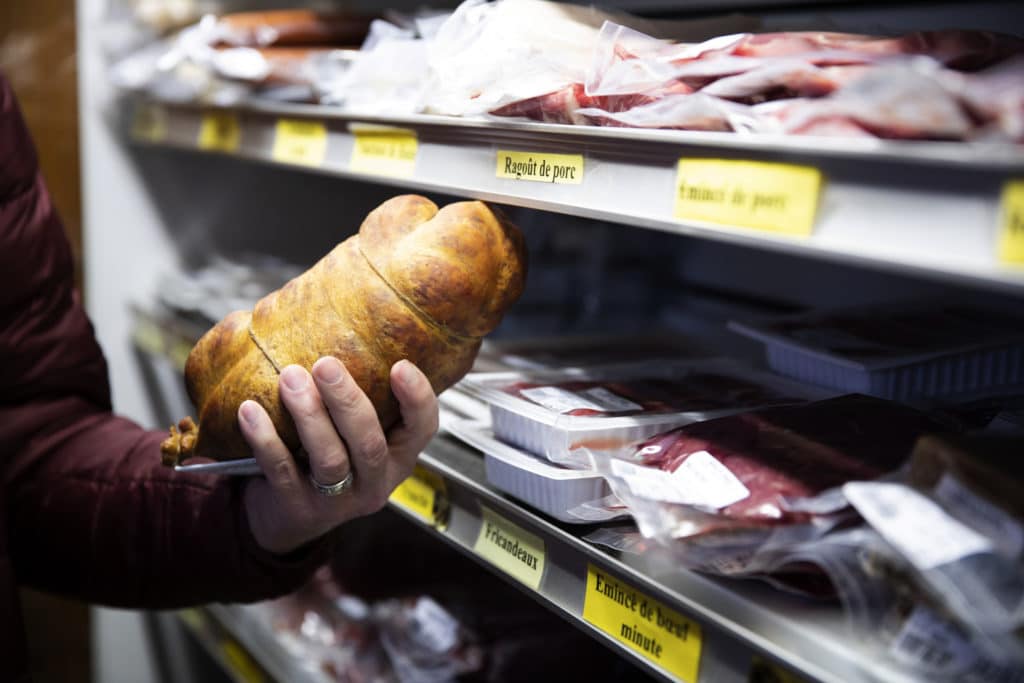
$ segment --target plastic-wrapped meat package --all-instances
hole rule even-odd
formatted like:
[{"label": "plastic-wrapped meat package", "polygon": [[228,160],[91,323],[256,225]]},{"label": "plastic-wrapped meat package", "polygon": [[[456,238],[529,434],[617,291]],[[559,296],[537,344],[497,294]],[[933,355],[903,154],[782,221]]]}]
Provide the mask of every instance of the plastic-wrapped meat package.
[{"label": "plastic-wrapped meat package", "polygon": [[1003,652],[992,652],[987,643],[917,584],[911,567],[869,526],[857,526],[797,545],[776,555],[771,572],[785,575],[793,567],[813,568],[826,580],[841,603],[853,637],[871,646],[873,655],[888,662],[915,679],[947,683],[1019,683],[1024,680],[1024,671]]},{"label": "plastic-wrapped meat package", "polygon": [[[412,30],[402,29],[383,21],[373,23],[371,33],[358,58],[347,72],[323,98],[326,103],[342,105],[346,110],[371,115],[385,114],[390,115],[411,114],[419,111],[426,91],[428,41]],[[403,68],[395,68],[395,64],[401,64]]]},{"label": "plastic-wrapped meat package", "polygon": [[1024,508],[1019,497],[1024,474],[1020,456],[1024,451],[1024,439],[957,439],[922,438],[915,448],[904,482],[849,484],[843,488],[846,497],[910,568],[916,582],[939,605],[977,635],[977,639],[990,655],[1024,663],[1024,547]]},{"label": "plastic-wrapped meat package", "polygon": [[531,0],[504,0],[494,3],[466,0],[439,29],[429,48],[430,77],[425,89],[424,108],[425,112],[452,115],[482,114],[513,102],[555,93],[583,81],[598,28],[607,15],[589,8]]},{"label": "plastic-wrapped meat package", "polygon": [[[662,79],[649,89],[599,93],[588,88],[587,77],[603,25],[622,26],[622,20],[652,33],[680,36],[755,24],[753,20],[742,18],[688,22],[652,22],[565,3],[542,2],[538,0],[503,0],[493,3],[466,0],[438,32],[430,47],[430,80],[425,89],[425,112],[455,115],[490,114],[503,117],[522,117],[556,123],[587,123],[573,113],[579,108],[596,107],[615,112],[691,89],[684,84]],[[655,41],[638,31],[637,35]]]},{"label": "plastic-wrapped meat package", "polygon": [[[689,94],[693,90],[681,82],[670,82],[664,86],[647,92],[630,94],[591,96],[586,93],[583,83],[574,83],[554,92],[527,98],[493,109],[488,113],[501,117],[523,117],[548,123],[584,124],[596,119],[599,124],[606,116],[629,111],[652,103],[657,104],[665,98]],[[614,116],[606,117],[613,122]]]},{"label": "plastic-wrapped meat package", "polygon": [[750,107],[697,93],[690,95],[671,95],[618,112],[598,107],[588,107],[575,110],[576,116],[596,125],[616,127],[670,129],[729,132],[764,132],[768,130]]},{"label": "plastic-wrapped meat package", "polygon": [[975,125],[957,99],[941,82],[931,61],[916,61],[911,63],[875,66],[829,96],[819,99],[794,99],[785,107],[769,110],[772,117],[779,121],[782,130],[789,134],[806,134],[810,131],[820,135],[819,121],[848,120],[879,137],[901,139],[935,139],[962,140],[971,137]]},{"label": "plastic-wrapped meat package", "polygon": [[428,596],[386,601],[373,606],[373,617],[380,630],[382,643],[389,656],[396,676],[401,683],[434,683],[454,680],[459,676],[479,671],[483,667],[484,652],[474,639],[445,608]]},{"label": "plastic-wrapped meat package", "polygon": [[590,452],[596,467],[608,479],[614,493],[626,504],[643,534],[680,551],[675,554],[683,566],[723,574],[739,574],[759,571],[775,551],[818,536],[853,516],[839,487],[850,481],[873,480],[897,470],[906,460],[918,435],[943,429],[943,425],[911,408],[867,396],[851,395],[802,405],[768,408],[687,425],[653,437],[625,451],[614,453]]},{"label": "plastic-wrapped meat package", "polygon": [[211,47],[330,46],[345,47],[356,47],[363,41],[374,17],[370,15],[345,12],[323,12],[305,9],[282,9],[276,10],[232,13],[220,16],[208,15],[201,23],[203,41]]},{"label": "plastic-wrapped meat package", "polygon": [[980,72],[968,74],[947,74],[944,83],[963,101],[973,114],[985,122],[987,126],[978,132],[978,138],[1005,138],[1017,142],[1024,142],[1024,56],[1018,56]]},{"label": "plastic-wrapped meat package", "polygon": [[251,608],[262,613],[263,619],[272,630],[283,648],[298,662],[321,678],[325,676],[340,683],[391,683],[397,680],[380,639],[378,629],[372,618],[370,605],[358,598],[346,593],[334,581],[328,569],[324,568],[319,571],[307,585],[290,595]]},{"label": "plastic-wrapped meat package", "polygon": [[471,374],[460,383],[460,388],[489,405],[493,432],[498,439],[556,463],[579,469],[590,469],[585,449],[615,449],[683,424],[768,405],[799,403],[825,394],[720,358],[689,361],[669,359],[582,368]]},{"label": "plastic-wrapped meat package", "polygon": [[183,29],[172,37],[146,46],[118,61],[111,67],[111,78],[118,87],[144,91],[159,99],[233,106],[252,97],[287,101],[313,102],[332,90],[355,58],[355,48],[365,36],[371,21],[371,16],[341,13],[323,13],[307,10],[282,10],[205,16],[196,24]]}]

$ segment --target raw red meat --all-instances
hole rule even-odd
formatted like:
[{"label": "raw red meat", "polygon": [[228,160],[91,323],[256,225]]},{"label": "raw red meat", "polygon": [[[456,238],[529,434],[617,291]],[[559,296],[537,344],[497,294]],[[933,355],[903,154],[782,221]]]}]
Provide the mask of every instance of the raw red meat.
[{"label": "raw red meat", "polygon": [[596,125],[614,127],[652,128],[727,132],[737,130],[750,115],[741,105],[698,93],[688,95],[673,95],[617,113],[612,113],[596,108],[579,109],[576,114]]},{"label": "raw red meat", "polygon": [[630,410],[615,412],[604,412],[588,409],[576,409],[565,414],[576,416],[620,417],[627,415],[652,414],[675,412],[693,412],[747,408],[772,404],[797,402],[801,399],[785,396],[773,389],[737,378],[719,374],[696,372],[677,379],[668,379],[653,377],[613,381],[571,381],[552,384],[521,382],[507,387],[503,390],[524,400],[535,402],[521,393],[525,389],[544,387],[554,387],[574,393],[596,388],[602,388],[643,407],[639,410]]},{"label": "raw red meat", "polygon": [[1000,133],[1017,142],[1024,142],[1024,56],[1020,56],[981,72],[964,76],[951,85],[965,103],[972,113],[994,128],[995,132]]},{"label": "raw red meat", "polygon": [[803,60],[786,59],[772,62],[739,74],[719,79],[702,88],[700,93],[740,102],[752,104],[769,100],[786,99],[797,97],[820,97],[831,93],[845,84],[863,76],[869,68],[863,65],[820,67]]},{"label": "raw red meat", "polygon": [[897,469],[907,458],[917,437],[925,433],[941,430],[942,426],[918,411],[892,402],[860,395],[851,395],[809,404],[771,408],[691,424],[648,439],[636,450],[642,464],[673,472],[694,453],[707,450],[751,491],[748,497],[720,510],[715,516],[757,525],[807,522],[812,516],[811,512],[794,510],[794,503],[853,480],[870,480]]},{"label": "raw red meat", "polygon": [[1024,40],[1014,36],[985,31],[959,30],[941,30],[916,32],[890,38],[830,32],[795,32],[751,34],[733,46],[729,53],[737,56],[760,57],[802,56],[822,53],[826,61],[817,63],[856,63],[848,61],[829,62],[829,52],[837,56],[845,52],[864,57],[877,58],[901,55],[922,55],[930,57],[949,67],[964,70],[979,69],[1024,51]]},{"label": "raw red meat", "polygon": [[618,95],[591,96],[586,94],[584,84],[576,83],[555,92],[522,100],[494,109],[488,113],[496,116],[511,117],[523,117],[550,123],[579,124],[589,123],[587,119],[577,113],[580,109],[593,108],[612,113],[626,111],[637,106],[657,101],[668,95],[689,93],[694,90],[681,82],[672,82],[649,92]]},{"label": "raw red meat", "polygon": [[848,121],[878,137],[900,139],[962,140],[969,136],[975,124],[958,99],[942,84],[937,73],[928,73],[908,64],[873,67],[846,86],[824,98],[794,100],[768,114],[779,122],[784,132],[792,134],[805,134],[818,128],[821,121]]}]

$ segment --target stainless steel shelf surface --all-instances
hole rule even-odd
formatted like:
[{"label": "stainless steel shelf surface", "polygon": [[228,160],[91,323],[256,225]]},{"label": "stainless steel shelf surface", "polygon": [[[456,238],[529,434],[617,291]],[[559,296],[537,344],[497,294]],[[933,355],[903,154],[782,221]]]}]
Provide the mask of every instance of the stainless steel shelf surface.
[{"label": "stainless steel shelf surface", "polygon": [[[834,139],[624,129],[426,116],[358,116],[319,106],[254,105],[234,110],[212,110],[125,98],[123,123],[137,140],[147,143],[233,154],[250,159],[422,191],[446,193],[744,245],[852,263],[1019,294],[1024,290],[1024,231],[1020,230],[1024,149],[1013,145]],[[703,179],[708,173],[730,186],[697,187],[711,197],[718,189],[747,200],[737,215],[723,201],[696,215],[678,200],[687,182],[694,186],[693,161]],[[544,165],[564,163],[570,177],[555,179],[524,166],[518,178],[503,171],[518,169],[511,160]],[[789,181],[795,168],[817,179],[806,191]],[[706,167],[719,161],[735,164],[715,173]],[[767,223],[758,215],[774,206],[777,213]],[[743,181],[732,171],[737,163],[748,173]]]}]

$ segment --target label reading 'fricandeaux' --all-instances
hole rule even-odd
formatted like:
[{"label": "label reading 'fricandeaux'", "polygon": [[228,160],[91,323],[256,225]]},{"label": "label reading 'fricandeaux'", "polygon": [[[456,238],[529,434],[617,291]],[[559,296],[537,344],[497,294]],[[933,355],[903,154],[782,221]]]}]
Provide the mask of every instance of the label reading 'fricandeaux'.
[{"label": "label reading 'fricandeaux'", "polygon": [[475,553],[536,592],[541,586],[541,581],[544,577],[545,555],[544,540],[536,536],[492,510],[481,506],[480,532],[472,549]]},{"label": "label reading 'fricandeaux'", "polygon": [[679,220],[691,220],[797,236],[809,236],[813,231],[822,180],[821,172],[813,167],[785,164],[735,160],[682,158],[678,161],[674,207],[674,217]]},{"label": "label reading 'fricandeaux'", "polygon": [[481,507],[482,517],[481,527],[473,550],[480,556],[532,589],[539,589],[545,566],[545,545],[543,540],[486,507]]},{"label": "label reading 'fricandeaux'", "polygon": [[671,674],[688,683],[697,683],[702,645],[702,631],[700,625],[592,564],[589,564],[583,611],[584,620]]},{"label": "label reading 'fricandeaux'", "polygon": [[496,157],[496,177],[502,179],[523,180],[559,184],[581,184],[583,180],[584,166],[583,154],[560,154],[498,150]]}]

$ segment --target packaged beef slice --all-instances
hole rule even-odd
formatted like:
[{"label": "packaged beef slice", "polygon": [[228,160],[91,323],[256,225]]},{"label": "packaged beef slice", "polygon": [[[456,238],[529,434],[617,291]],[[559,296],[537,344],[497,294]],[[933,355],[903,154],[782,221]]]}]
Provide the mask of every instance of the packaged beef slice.
[{"label": "packaged beef slice", "polygon": [[738,574],[755,571],[770,559],[770,553],[804,542],[855,518],[840,488],[849,481],[871,481],[895,473],[906,461],[919,435],[944,430],[944,426],[921,412],[896,403],[860,395],[849,395],[808,404],[767,408],[687,425],[650,438],[630,448],[612,452],[590,451],[595,467],[607,477],[615,494],[626,504],[643,534],[679,549],[677,556],[684,566],[722,574]]}]

